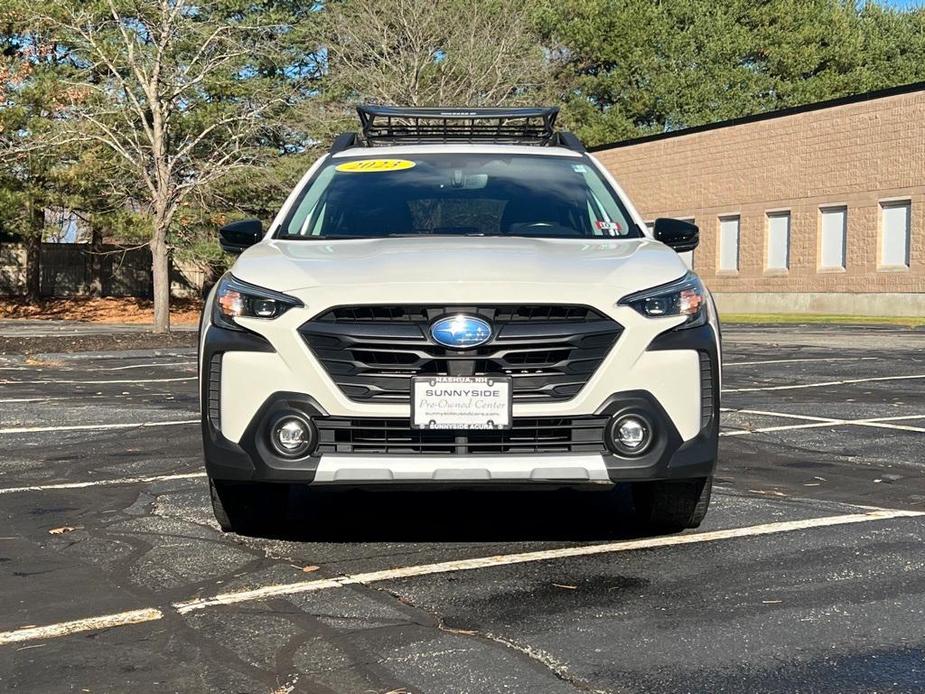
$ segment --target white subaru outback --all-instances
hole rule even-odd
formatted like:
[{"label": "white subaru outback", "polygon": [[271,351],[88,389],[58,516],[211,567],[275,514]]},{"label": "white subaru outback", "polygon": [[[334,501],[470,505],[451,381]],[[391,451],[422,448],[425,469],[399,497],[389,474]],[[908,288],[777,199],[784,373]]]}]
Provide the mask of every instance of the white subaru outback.
[{"label": "white subaru outback", "polygon": [[265,233],[257,219],[232,223],[219,230],[223,249],[241,255],[208,296],[201,327],[200,354],[202,433],[214,512],[223,530],[245,531],[282,518],[290,485],[409,485],[422,489],[445,485],[609,488],[630,483],[634,512],[642,525],[659,533],[697,526],[706,514],[717,453],[720,358],[719,327],[711,296],[678,254],[698,245],[698,227],[675,219],[657,219],[651,233],[614,180],[573,135],[553,128],[558,109],[414,109],[359,107],[362,132],[342,134],[301,180]]}]

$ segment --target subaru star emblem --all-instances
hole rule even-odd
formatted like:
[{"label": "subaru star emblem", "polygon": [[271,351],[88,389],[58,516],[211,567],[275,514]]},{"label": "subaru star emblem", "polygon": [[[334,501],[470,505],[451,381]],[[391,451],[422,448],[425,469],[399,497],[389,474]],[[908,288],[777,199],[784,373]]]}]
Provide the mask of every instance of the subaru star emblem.
[{"label": "subaru star emblem", "polygon": [[437,320],[431,327],[431,335],[435,342],[450,348],[464,349],[481,345],[487,342],[491,337],[492,329],[488,322],[478,317],[463,315],[454,315]]}]

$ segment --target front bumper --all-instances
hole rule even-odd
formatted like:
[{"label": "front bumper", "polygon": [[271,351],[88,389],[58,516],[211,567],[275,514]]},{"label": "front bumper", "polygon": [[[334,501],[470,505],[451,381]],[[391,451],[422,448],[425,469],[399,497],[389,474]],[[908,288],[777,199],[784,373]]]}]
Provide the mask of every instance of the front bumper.
[{"label": "front bumper", "polygon": [[[474,454],[387,453],[371,455],[361,451],[342,453],[336,444],[322,445],[320,453],[296,461],[276,456],[266,439],[267,422],[282,409],[294,409],[319,422],[368,421],[394,412],[365,412],[363,407],[344,406],[338,398],[324,403],[306,388],[292,391],[293,377],[287,360],[261,335],[208,326],[202,337],[201,368],[202,428],[206,468],[211,477],[228,480],[354,485],[410,483],[414,484],[545,483],[563,486],[663,479],[682,479],[711,476],[715,466],[718,436],[720,360],[714,328],[709,324],[697,328],[663,333],[651,340],[632,362],[634,368],[621,379],[633,387],[608,392],[589,408],[587,396],[552,407],[535,404],[515,405],[514,417],[567,416],[608,418],[630,409],[644,414],[656,424],[657,439],[642,456],[630,458],[614,454],[603,446],[577,446],[572,451],[523,454],[499,446],[497,451]],[[600,371],[584,390],[601,394]],[[599,370],[613,369],[612,357]],[[315,377],[323,378],[322,370],[315,368]]]}]

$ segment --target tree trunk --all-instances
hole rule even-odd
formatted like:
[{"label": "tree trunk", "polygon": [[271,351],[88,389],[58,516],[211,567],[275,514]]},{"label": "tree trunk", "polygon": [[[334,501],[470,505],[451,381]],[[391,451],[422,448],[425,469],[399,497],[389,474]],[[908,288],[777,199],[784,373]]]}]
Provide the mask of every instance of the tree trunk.
[{"label": "tree trunk", "polygon": [[170,331],[169,303],[170,299],[169,254],[166,239],[166,224],[155,221],[155,228],[150,245],[152,256],[152,267],[154,310],[154,333],[165,333]]},{"label": "tree trunk", "polygon": [[41,291],[41,250],[42,236],[44,229],[44,209],[33,202],[30,205],[30,225],[26,241],[26,276],[25,297],[30,302],[36,302],[40,299]]},{"label": "tree trunk", "polygon": [[89,293],[91,297],[103,297],[102,277],[103,257],[101,254],[103,249],[103,236],[99,225],[93,220],[91,224],[90,267],[90,274]]}]

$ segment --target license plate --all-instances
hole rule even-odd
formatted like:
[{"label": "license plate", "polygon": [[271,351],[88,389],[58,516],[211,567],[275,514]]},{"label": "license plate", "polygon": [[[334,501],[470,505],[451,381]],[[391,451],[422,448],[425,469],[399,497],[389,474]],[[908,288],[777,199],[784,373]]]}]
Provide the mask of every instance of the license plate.
[{"label": "license plate", "polygon": [[421,377],[412,379],[412,427],[424,429],[502,429],[511,428],[512,392],[512,379],[503,377]]}]

